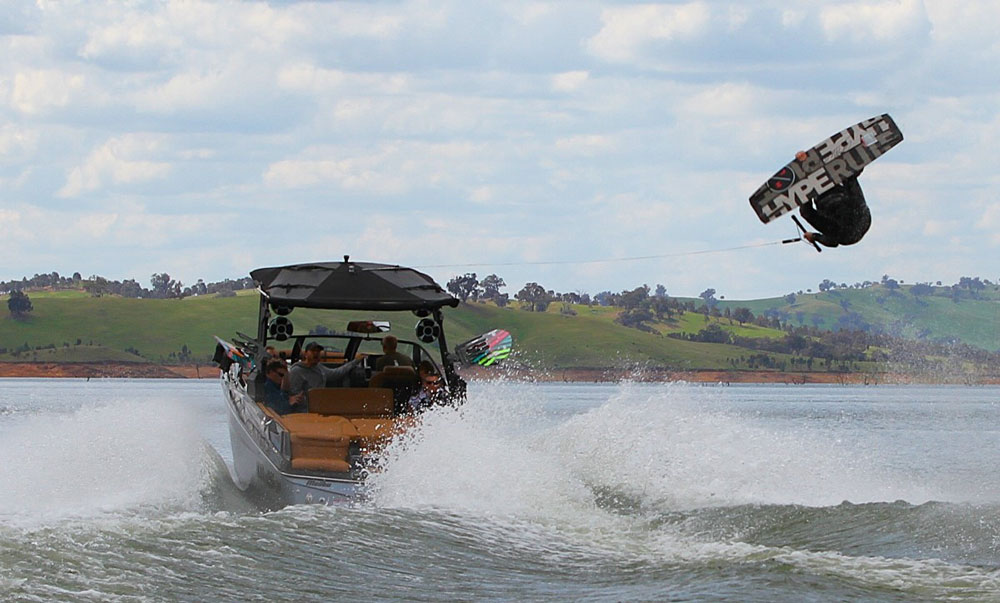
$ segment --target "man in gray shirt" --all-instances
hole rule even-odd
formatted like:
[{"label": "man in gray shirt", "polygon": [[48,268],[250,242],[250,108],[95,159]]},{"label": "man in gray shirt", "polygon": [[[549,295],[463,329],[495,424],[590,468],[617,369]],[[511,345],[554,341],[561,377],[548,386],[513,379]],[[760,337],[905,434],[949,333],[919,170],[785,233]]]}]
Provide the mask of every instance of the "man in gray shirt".
[{"label": "man in gray shirt", "polygon": [[348,376],[353,368],[361,361],[357,358],[336,368],[329,368],[321,364],[320,360],[324,347],[315,341],[306,345],[303,355],[303,359],[292,366],[288,372],[286,381],[282,386],[293,396],[313,388],[320,388],[330,386],[339,387],[344,378]]}]

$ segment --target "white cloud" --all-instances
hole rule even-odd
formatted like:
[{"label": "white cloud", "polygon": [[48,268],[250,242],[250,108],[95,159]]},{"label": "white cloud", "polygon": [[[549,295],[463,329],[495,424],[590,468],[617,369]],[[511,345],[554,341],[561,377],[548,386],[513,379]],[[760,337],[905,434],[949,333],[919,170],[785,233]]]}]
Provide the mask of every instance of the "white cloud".
[{"label": "white cloud", "polygon": [[587,82],[589,78],[589,72],[581,70],[558,73],[552,77],[552,89],[561,92],[572,92],[577,90]]},{"label": "white cloud", "polygon": [[22,219],[23,212],[10,209],[6,209],[0,208],[0,240],[4,240],[6,245],[11,246],[30,241],[34,239],[32,231],[24,227],[24,222]]},{"label": "white cloud", "polygon": [[342,86],[347,78],[347,74],[341,70],[320,68],[313,64],[307,63],[299,63],[281,68],[277,75],[277,83],[285,89],[313,92],[331,92]]},{"label": "white cloud", "polygon": [[53,69],[46,70],[26,70],[14,74],[8,101],[11,107],[22,113],[32,115],[44,113],[51,109],[67,107],[85,87],[85,79],[82,75]]},{"label": "white cloud", "polygon": [[711,13],[707,4],[702,1],[676,5],[672,4],[665,5],[651,4],[610,8],[602,11],[601,18],[603,25],[600,31],[587,42],[587,48],[595,55],[607,61],[628,62],[635,60],[640,47],[648,41],[668,41],[692,39],[705,33],[709,27]]},{"label": "white cloud", "polygon": [[868,2],[838,3],[825,6],[820,10],[820,19],[823,30],[828,39],[833,41],[846,40],[856,43],[883,41],[904,40],[907,36],[922,33],[929,29],[929,24],[922,0],[889,0],[881,2]]},{"label": "white cloud", "polygon": [[[997,246],[995,149],[1000,130],[1000,94],[994,73],[1000,50],[993,26],[1000,18],[1000,3],[923,0],[834,2],[534,3],[432,3],[416,0],[387,3],[246,3],[198,1],[90,4],[47,3],[0,33],[0,237],[14,242],[0,264],[0,279],[66,267],[43,265],[62,254],[83,271],[137,276],[182,266],[199,269],[198,249],[218,250],[249,236],[265,240],[273,229],[302,231],[296,241],[242,257],[251,264],[377,253],[386,261],[449,263],[461,247],[464,261],[592,259],[721,248],[790,236],[781,226],[761,226],[746,206],[746,196],[795,151],[862,117],[889,110],[902,126],[907,140],[862,176],[875,216],[872,234],[860,246],[819,255],[788,246],[677,261],[613,265],[503,268],[507,282],[533,280],[557,289],[616,290],[659,279],[678,295],[715,287],[729,296],[813,288],[817,269],[839,281],[865,280],[890,270],[996,271],[997,255],[949,246],[956,239]],[[424,249],[378,247],[379,230],[405,240],[417,226]],[[65,240],[44,254],[28,242],[51,223]],[[119,253],[126,241],[142,250],[136,254]],[[262,219],[257,209],[281,207]],[[322,219],[325,228],[300,230]],[[235,275],[199,273],[184,278]]]},{"label": "white cloud", "polygon": [[157,152],[161,145],[161,139],[156,136],[152,137],[141,135],[127,135],[123,137],[112,139],[92,151],[83,164],[74,168],[69,173],[65,184],[57,194],[62,197],[74,197],[84,192],[96,190],[108,184],[129,184],[161,179],[170,173],[170,163],[133,158]]},{"label": "white cloud", "polygon": [[808,16],[807,11],[799,9],[785,8],[781,12],[781,24],[786,29],[793,29],[798,27],[804,23]]},{"label": "white cloud", "polygon": [[382,145],[375,151],[362,151],[356,148],[319,147],[308,150],[299,158],[278,161],[268,166],[262,177],[266,185],[279,188],[297,188],[321,185],[335,185],[344,189],[377,195],[400,194],[421,187],[433,187],[447,183],[459,183],[471,173],[488,169],[483,146],[458,141],[447,143],[424,143],[399,141]]},{"label": "white cloud", "polygon": [[679,108],[683,112],[700,116],[708,119],[721,116],[728,117],[743,116],[751,118],[760,114],[760,101],[767,97],[767,93],[754,86],[743,83],[726,82],[722,84],[711,86],[697,92],[682,102]]},{"label": "white cloud", "polygon": [[0,125],[0,163],[7,161],[16,161],[33,152],[38,143],[39,135],[38,131],[19,127],[11,123]]},{"label": "white cloud", "polygon": [[617,150],[618,146],[618,142],[614,137],[610,136],[594,134],[587,135],[579,135],[566,138],[562,138],[555,141],[555,148],[562,153],[587,156],[601,155],[611,153]]}]

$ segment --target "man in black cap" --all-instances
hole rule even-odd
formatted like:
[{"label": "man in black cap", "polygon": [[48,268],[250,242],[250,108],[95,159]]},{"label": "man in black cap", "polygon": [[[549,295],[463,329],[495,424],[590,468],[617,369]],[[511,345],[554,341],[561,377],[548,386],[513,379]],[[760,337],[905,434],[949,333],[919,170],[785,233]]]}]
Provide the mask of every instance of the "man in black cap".
[{"label": "man in black cap", "polygon": [[306,345],[303,355],[303,359],[292,366],[288,373],[287,379],[283,386],[292,396],[305,392],[307,393],[309,389],[331,386],[338,387],[360,361],[359,357],[336,368],[330,368],[323,365],[320,361],[324,346],[314,341]]}]

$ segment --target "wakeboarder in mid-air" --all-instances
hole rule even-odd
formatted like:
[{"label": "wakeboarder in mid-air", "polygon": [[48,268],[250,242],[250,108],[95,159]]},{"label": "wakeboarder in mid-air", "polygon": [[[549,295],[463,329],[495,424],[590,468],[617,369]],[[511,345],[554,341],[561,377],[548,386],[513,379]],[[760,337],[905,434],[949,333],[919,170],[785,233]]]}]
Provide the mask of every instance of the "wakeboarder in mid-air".
[{"label": "wakeboarder in mid-air", "polygon": [[[828,247],[836,247],[840,245],[851,245],[857,243],[865,236],[871,225],[871,215],[857,177],[853,176],[844,180],[842,184],[822,193],[813,201],[800,206],[800,216],[819,232],[803,232],[803,238],[812,243],[818,243]],[[801,150],[796,156],[805,159],[805,153]]]}]

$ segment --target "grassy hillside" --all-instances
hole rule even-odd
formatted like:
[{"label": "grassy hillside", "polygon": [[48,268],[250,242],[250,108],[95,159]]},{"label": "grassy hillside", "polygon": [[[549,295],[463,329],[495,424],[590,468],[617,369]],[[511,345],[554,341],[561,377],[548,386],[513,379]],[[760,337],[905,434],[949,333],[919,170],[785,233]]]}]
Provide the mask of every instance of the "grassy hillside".
[{"label": "grassy hillside", "polygon": [[[0,316],[0,360],[59,361],[151,361],[155,362],[208,361],[214,348],[213,334],[229,339],[238,331],[254,334],[258,300],[255,291],[244,291],[233,297],[203,296],[169,300],[128,299],[112,296],[92,297],[81,291],[29,292],[34,309],[27,317],[17,320],[4,311]],[[610,307],[551,304],[546,312],[536,313],[484,303],[470,303],[446,312],[446,328],[450,346],[497,327],[512,331],[521,360],[548,368],[656,366],[677,369],[725,369],[755,352],[730,345],[694,342],[665,336],[672,333],[695,334],[712,323],[735,335],[753,338],[783,338],[783,331],[685,312],[667,321],[649,321],[652,333],[624,327],[614,321],[620,310]],[[859,321],[910,338],[956,338],[991,351],[1000,348],[1000,294],[993,290],[956,298],[946,296],[947,288],[930,295],[914,296],[906,286],[893,292],[880,285],[862,289],[845,289],[815,294],[797,295],[791,304],[787,298],[720,302],[720,308],[747,307],[756,314],[776,311],[786,322],[830,329]],[[290,317],[298,333],[305,333],[319,325],[341,331],[350,319],[383,319],[393,322],[393,332],[406,338],[418,319],[409,313],[325,312],[298,308]],[[791,355],[771,353],[774,362],[795,368]]]},{"label": "grassy hillside", "polygon": [[896,290],[891,290],[880,284],[861,289],[836,289],[827,292],[795,296],[795,301],[790,304],[783,298],[776,298],[747,301],[721,301],[719,307],[747,307],[756,314],[772,311],[778,313],[786,321],[794,325],[818,326],[823,329],[837,329],[838,325],[853,324],[852,314],[875,329],[911,339],[956,340],[991,351],[1000,351],[1000,293],[994,285],[978,293],[974,299],[969,292],[961,291],[957,297],[950,287],[934,287],[934,294],[917,296],[912,293],[913,286],[903,286]]},{"label": "grassy hillside", "polygon": [[[214,349],[213,334],[229,339],[238,331],[254,334],[258,300],[255,292],[246,291],[229,298],[206,296],[172,300],[140,300],[109,296],[93,298],[81,292],[30,292],[34,310],[23,320],[4,315],[0,319],[0,360],[63,361],[176,361],[184,348],[194,360],[207,361]],[[624,327],[614,322],[617,311],[613,308],[574,306],[575,316],[561,314],[555,305],[546,313],[532,313],[515,308],[473,303],[445,312],[449,347],[498,326],[512,331],[521,359],[532,364],[554,368],[579,367],[622,367],[646,364],[676,368],[728,368],[730,360],[749,352],[727,345],[690,342],[662,336],[671,331],[694,333],[706,325],[703,315],[690,313],[680,317],[673,323],[658,323],[653,326],[661,333],[646,333]],[[342,330],[350,319],[390,319],[395,334],[409,335],[418,318],[409,313],[324,312],[299,308],[290,316],[297,332],[307,332],[319,325]],[[781,332],[754,326],[741,326],[722,321],[723,328],[742,335],[780,336]],[[785,355],[775,354],[776,359],[788,361]]]}]

